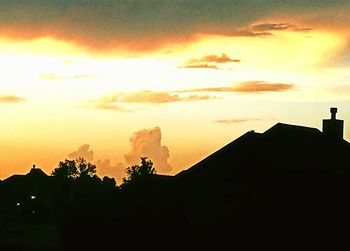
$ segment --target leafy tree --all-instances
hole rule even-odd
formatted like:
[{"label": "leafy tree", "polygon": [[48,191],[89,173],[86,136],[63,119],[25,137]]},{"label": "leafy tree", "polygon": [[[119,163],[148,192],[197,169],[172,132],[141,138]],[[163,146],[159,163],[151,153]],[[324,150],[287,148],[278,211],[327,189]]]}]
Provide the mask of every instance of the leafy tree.
[{"label": "leafy tree", "polygon": [[87,176],[91,177],[95,176],[96,172],[96,165],[92,164],[93,163],[87,162],[83,157],[82,159],[81,157],[76,160],[76,163],[79,175],[77,176],[80,177],[87,177]]},{"label": "leafy tree", "polygon": [[71,160],[65,159],[64,161],[60,161],[57,167],[52,171],[51,175],[54,176],[61,178],[76,178],[78,175],[78,171],[75,160]]},{"label": "leafy tree", "polygon": [[116,186],[116,182],[114,178],[109,178],[111,177],[104,176],[102,180],[102,184],[103,186],[108,187],[115,188]]},{"label": "leafy tree", "polygon": [[87,177],[94,177],[96,173],[96,165],[86,161],[84,158],[79,158],[75,160],[71,160],[65,159],[65,161],[60,161],[57,167],[52,171],[51,175],[56,177],[72,179]]},{"label": "leafy tree", "polygon": [[156,174],[156,170],[153,166],[153,162],[152,161],[147,159],[147,157],[141,157],[141,164],[139,165],[134,165],[126,168],[126,172],[127,176],[126,178],[123,178],[123,186],[126,186],[133,183],[138,182],[155,174]]}]

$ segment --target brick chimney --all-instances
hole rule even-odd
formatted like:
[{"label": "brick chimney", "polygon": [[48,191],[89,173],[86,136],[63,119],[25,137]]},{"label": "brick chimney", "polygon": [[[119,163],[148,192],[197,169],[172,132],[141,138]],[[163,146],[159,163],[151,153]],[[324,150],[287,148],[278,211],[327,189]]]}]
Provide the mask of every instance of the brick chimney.
[{"label": "brick chimney", "polygon": [[322,130],[325,135],[333,139],[338,140],[342,140],[343,138],[343,134],[344,122],[345,121],[336,119],[337,108],[330,108],[331,115],[331,119],[324,119],[323,122],[323,130]]}]

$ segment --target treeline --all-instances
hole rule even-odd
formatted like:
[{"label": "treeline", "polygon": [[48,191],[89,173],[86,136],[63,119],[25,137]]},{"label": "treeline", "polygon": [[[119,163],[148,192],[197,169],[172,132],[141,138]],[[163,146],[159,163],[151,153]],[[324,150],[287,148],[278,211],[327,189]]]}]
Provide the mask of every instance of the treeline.
[{"label": "treeline", "polygon": [[150,211],[144,207],[143,201],[148,200],[140,191],[146,191],[148,181],[152,180],[156,172],[151,160],[142,156],[140,164],[126,168],[126,176],[121,184],[117,185],[115,179],[106,176],[101,178],[96,175],[96,166],[82,158],[61,161],[48,177],[39,168],[33,168],[29,174],[22,177],[15,177],[7,183],[0,182],[0,195],[2,199],[0,206],[0,246],[1,250],[9,247],[24,250],[37,250],[41,248],[45,250],[59,250],[89,248],[101,245],[101,241],[105,239],[113,240],[116,235],[124,235],[124,240],[128,235],[127,229],[139,228],[147,221],[154,218],[150,215]]}]

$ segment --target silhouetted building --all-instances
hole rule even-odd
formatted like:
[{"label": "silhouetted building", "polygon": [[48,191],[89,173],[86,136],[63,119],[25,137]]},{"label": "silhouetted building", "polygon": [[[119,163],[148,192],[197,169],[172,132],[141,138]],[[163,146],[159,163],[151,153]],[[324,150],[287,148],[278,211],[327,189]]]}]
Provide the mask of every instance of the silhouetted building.
[{"label": "silhouetted building", "polygon": [[331,119],[324,119],[323,122],[323,131],[325,135],[336,140],[342,140],[343,138],[343,132],[344,122],[345,121],[336,119],[337,108],[332,108],[330,109],[331,115]]},{"label": "silhouetted building", "polygon": [[237,221],[241,221],[243,227],[267,219],[263,224],[268,224],[272,222],[276,224],[280,221],[284,223],[299,222],[303,220],[315,220],[318,216],[329,219],[337,214],[346,216],[343,206],[346,202],[350,187],[348,183],[350,176],[350,144],[342,138],[343,121],[336,120],[335,115],[336,110],[332,108],[332,119],[324,122],[324,132],[314,128],[279,123],[262,133],[250,131],[188,169],[181,172],[175,176],[179,181],[179,190],[182,190],[182,202],[187,218],[192,224],[204,226],[218,224],[237,225]]},{"label": "silhouetted building", "polygon": [[[350,224],[350,205],[348,201],[350,193],[350,143],[343,139],[343,121],[336,119],[336,108],[331,108],[332,119],[323,121],[323,132],[315,128],[278,123],[262,133],[249,131],[193,166],[173,176],[152,175],[125,190],[120,190],[116,193],[104,193],[102,187],[96,186],[94,180],[78,179],[63,179],[46,175],[42,170],[34,166],[27,175],[14,175],[0,183],[0,250],[1,248],[1,222],[9,221],[8,226],[18,228],[18,218],[23,217],[22,228],[40,223],[53,229],[52,235],[59,237],[54,244],[58,247],[62,239],[63,247],[70,247],[71,242],[76,243],[72,250],[89,248],[93,242],[97,247],[106,240],[115,240],[115,235],[129,243],[135,240],[135,235],[129,235],[137,229],[140,234],[137,238],[143,237],[147,241],[142,243],[147,245],[154,244],[154,240],[167,239],[181,232],[181,237],[174,243],[193,244],[197,247],[205,247],[208,241],[233,245],[241,233],[247,236],[260,236],[266,234],[267,238],[277,239],[276,234],[291,235],[305,231],[307,235],[316,231],[324,233],[338,229],[347,229]],[[94,238],[86,239],[86,232],[94,232]],[[11,235],[16,240],[19,232]],[[40,232],[49,232],[46,228]],[[273,234],[267,234],[273,228]]]}]

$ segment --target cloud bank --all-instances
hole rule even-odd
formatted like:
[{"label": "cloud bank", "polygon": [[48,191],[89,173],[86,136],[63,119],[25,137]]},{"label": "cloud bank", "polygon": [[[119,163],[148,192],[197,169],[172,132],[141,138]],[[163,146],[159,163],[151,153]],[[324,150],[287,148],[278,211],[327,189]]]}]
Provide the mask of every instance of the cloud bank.
[{"label": "cloud bank", "polygon": [[0,36],[20,40],[30,40],[43,37],[52,37],[82,45],[91,49],[100,50],[115,48],[126,48],[134,51],[141,50],[153,50],[172,43],[182,43],[195,39],[197,34],[208,34],[260,36],[271,31],[286,29],[290,25],[280,24],[255,26],[255,30],[247,32],[243,29],[262,20],[268,20],[286,16],[306,22],[320,24],[329,22],[328,16],[332,16],[331,22],[339,26],[347,27],[350,21],[347,14],[350,8],[350,2],[346,0],[331,1],[327,0],[292,1],[258,0],[197,0],[185,1],[131,0],[125,1],[103,0],[16,0],[2,0],[0,10]]}]

